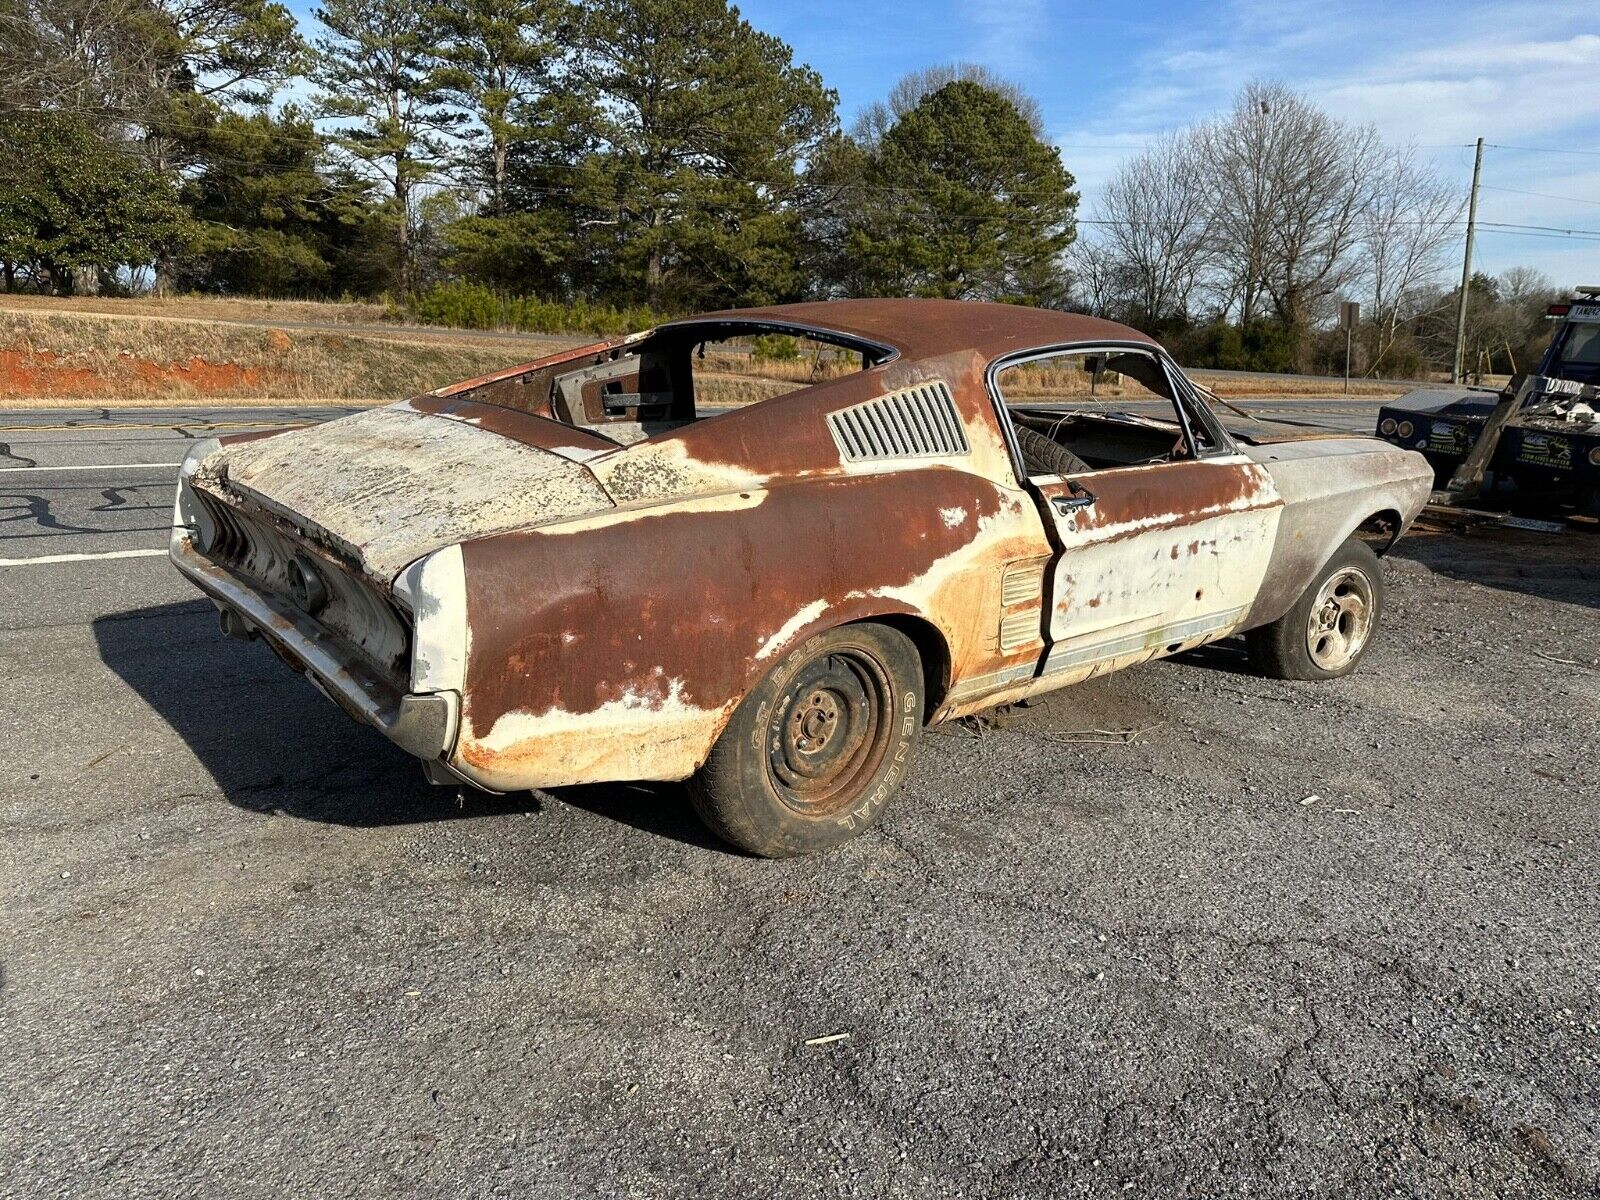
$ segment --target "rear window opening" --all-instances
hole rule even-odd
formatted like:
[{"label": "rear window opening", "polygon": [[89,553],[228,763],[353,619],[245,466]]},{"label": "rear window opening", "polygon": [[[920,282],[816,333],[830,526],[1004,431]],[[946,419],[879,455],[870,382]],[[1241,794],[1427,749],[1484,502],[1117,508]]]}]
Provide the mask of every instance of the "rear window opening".
[{"label": "rear window opening", "polygon": [[1600,365],[1600,324],[1570,324],[1563,340],[1559,356],[1562,366],[1573,366],[1592,367]]},{"label": "rear window opening", "polygon": [[739,408],[867,369],[894,357],[893,349],[830,331],[749,322],[705,321],[664,326],[637,342],[491,383],[454,395],[557,420],[625,445]]},{"label": "rear window opening", "polygon": [[700,415],[757,402],[858,372],[866,367],[864,352],[796,333],[743,333],[700,341],[692,357],[693,388]]}]

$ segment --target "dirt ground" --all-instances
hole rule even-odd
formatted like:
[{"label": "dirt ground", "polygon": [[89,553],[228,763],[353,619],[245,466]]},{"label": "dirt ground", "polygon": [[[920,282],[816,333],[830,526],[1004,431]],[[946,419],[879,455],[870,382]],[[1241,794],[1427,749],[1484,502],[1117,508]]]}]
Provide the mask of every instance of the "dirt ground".
[{"label": "dirt ground", "polygon": [[[157,556],[0,568],[0,954],[0,1194],[31,1196],[1006,1197],[1588,1197],[1600,1187],[1600,775],[1593,736],[1600,718],[1600,540],[1506,533],[1409,537],[1387,561],[1390,603],[1374,651],[1351,678],[1319,686],[1257,679],[1229,643],[1059,693],[1001,725],[935,731],[881,828],[835,854],[782,864],[739,857],[706,838],[677,787],[610,786],[496,798],[429,788],[403,753],[345,718],[262,647],[223,639],[213,611]],[[0,555],[161,545],[183,427],[12,423]]]}]

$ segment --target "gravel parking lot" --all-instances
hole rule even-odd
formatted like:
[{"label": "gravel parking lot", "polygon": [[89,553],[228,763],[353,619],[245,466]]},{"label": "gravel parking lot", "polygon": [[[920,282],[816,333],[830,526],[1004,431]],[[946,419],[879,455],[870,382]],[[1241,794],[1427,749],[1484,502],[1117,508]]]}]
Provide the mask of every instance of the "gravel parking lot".
[{"label": "gravel parking lot", "polygon": [[[429,788],[403,753],[345,718],[262,647],[224,640],[211,609],[157,555],[0,566],[0,955],[0,1194],[22,1196],[324,1195],[513,1196],[1593,1196],[1600,1187],[1600,774],[1594,733],[1600,722],[1600,538],[1503,533],[1413,536],[1390,557],[1387,626],[1360,672],[1333,685],[1274,682],[1244,674],[1240,649],[1224,644],[1057,694],[997,726],[954,726],[926,739],[916,771],[880,830],[830,856],[786,863],[740,858],[706,838],[675,787],[608,787],[496,798]],[[32,413],[0,437],[0,561],[161,547],[175,464],[196,417],[109,416],[72,426]]]}]

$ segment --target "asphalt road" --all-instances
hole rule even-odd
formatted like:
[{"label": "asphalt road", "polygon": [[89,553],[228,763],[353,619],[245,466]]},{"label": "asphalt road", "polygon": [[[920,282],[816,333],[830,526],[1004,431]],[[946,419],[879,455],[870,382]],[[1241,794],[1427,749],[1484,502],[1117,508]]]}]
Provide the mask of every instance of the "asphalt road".
[{"label": "asphalt road", "polygon": [[[1415,536],[1390,557],[1387,626],[1360,673],[1330,685],[1253,678],[1230,645],[1130,670],[1039,703],[1002,728],[957,726],[927,738],[904,792],[878,831],[826,858],[776,864],[732,855],[704,837],[675,787],[604,787],[498,798],[428,788],[406,756],[343,717],[261,646],[232,642],[161,557],[97,557],[164,545],[175,462],[203,428],[301,417],[257,411],[0,414],[0,767],[0,1195],[11,1196],[1343,1196],[1593,1196],[1600,1185],[1600,773],[1593,736],[1600,716],[1600,555],[1587,535]],[[1088,730],[1142,731],[1125,745]]]}]

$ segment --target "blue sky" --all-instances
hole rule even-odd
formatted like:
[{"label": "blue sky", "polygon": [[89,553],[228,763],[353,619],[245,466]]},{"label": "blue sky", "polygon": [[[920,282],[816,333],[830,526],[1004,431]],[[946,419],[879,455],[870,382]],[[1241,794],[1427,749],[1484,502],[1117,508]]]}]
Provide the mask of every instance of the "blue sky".
[{"label": "blue sky", "polygon": [[[1593,0],[1397,0],[1351,3],[1328,0],[1140,0],[1134,3],[1032,0],[748,0],[739,7],[756,26],[783,38],[838,91],[844,123],[911,69],[960,59],[985,64],[1025,87],[1041,105],[1049,134],[1080,183],[1084,215],[1092,215],[1098,189],[1120,160],[1156,135],[1225,109],[1238,87],[1257,78],[1283,80],[1343,119],[1373,123],[1391,143],[1414,143],[1465,191],[1470,180],[1473,138],[1487,138],[1480,220],[1600,232],[1600,5]],[[1492,272],[1520,263],[1540,268],[1561,284],[1600,283],[1600,237],[1590,241],[1480,229],[1477,263]]]}]

